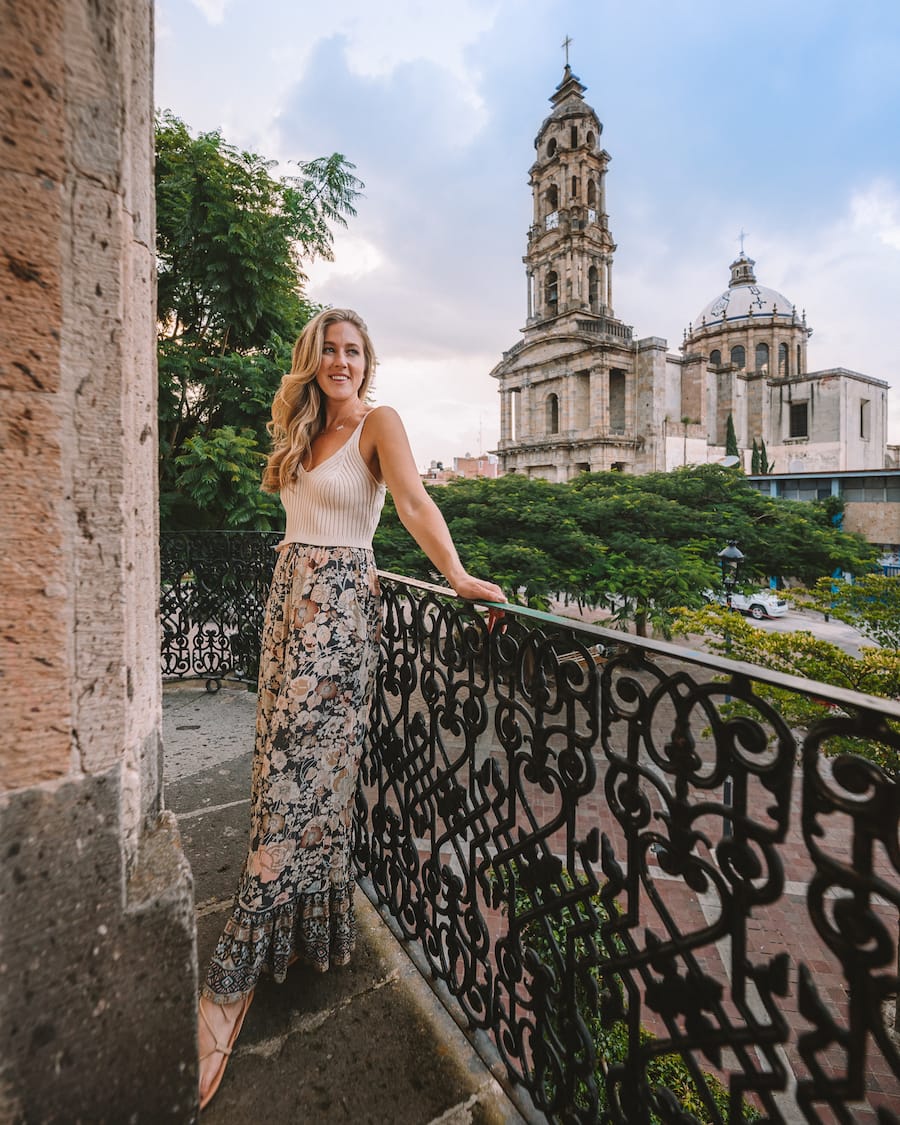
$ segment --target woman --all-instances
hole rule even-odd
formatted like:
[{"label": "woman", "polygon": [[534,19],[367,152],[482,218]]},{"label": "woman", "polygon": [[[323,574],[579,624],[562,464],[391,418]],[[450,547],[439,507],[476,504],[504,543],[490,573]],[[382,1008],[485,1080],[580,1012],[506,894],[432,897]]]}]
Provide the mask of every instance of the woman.
[{"label": "woman", "polygon": [[251,841],[232,912],[214,952],[202,990],[199,1015],[201,1109],[215,1093],[264,967],[281,983],[291,962],[300,958],[321,971],[347,962],[355,942],[350,851],[351,816],[380,637],[379,590],[371,544],[388,487],[404,524],[459,597],[482,601],[503,601],[499,586],[472,577],[462,567],[443,517],[421,483],[402,422],[394,410],[366,403],[376,360],[364,321],[351,310],[331,309],[310,320],[294,347],[292,366],[275,397],[269,429],[274,441],[262,487],[280,494],[288,518],[267,606],[262,645],[251,805]]}]

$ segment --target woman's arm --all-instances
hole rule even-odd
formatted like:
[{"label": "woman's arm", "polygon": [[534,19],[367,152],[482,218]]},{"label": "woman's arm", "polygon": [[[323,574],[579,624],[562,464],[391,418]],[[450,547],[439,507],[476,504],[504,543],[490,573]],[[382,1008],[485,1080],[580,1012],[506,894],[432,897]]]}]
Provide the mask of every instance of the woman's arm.
[{"label": "woman's arm", "polygon": [[396,411],[388,407],[379,407],[371,413],[360,440],[361,452],[376,478],[383,478],[391,494],[401,521],[427,556],[459,596],[480,601],[506,601],[501,588],[494,583],[473,578],[462,566],[444,517],[427,492],[418,473],[403,423]]}]

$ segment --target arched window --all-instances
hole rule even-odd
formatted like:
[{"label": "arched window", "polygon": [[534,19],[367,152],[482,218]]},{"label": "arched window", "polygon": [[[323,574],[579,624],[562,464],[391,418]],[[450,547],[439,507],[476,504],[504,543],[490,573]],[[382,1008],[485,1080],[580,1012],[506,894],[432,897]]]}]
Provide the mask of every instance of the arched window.
[{"label": "arched window", "polygon": [[716,349],[711,352],[709,359],[710,365],[715,366],[721,366],[721,353],[719,349]]},{"label": "arched window", "polygon": [[571,183],[571,194],[573,198],[577,198],[578,194],[578,180],[577,176],[573,176]]},{"label": "arched window", "polygon": [[755,360],[756,371],[768,370],[769,360],[769,348],[768,344],[763,342],[756,345]]},{"label": "arched window", "polygon": [[546,209],[547,213],[552,213],[558,209],[559,197],[558,188],[554,182],[547,189],[545,195]]},{"label": "arched window", "polygon": [[549,434],[557,434],[559,431],[559,402],[558,397],[554,392],[547,396],[545,407],[546,413],[546,432]]},{"label": "arched window", "polygon": [[587,188],[587,205],[590,207],[594,207],[596,200],[596,187],[595,183],[592,179],[588,181]]},{"label": "arched window", "polygon": [[741,345],[736,345],[731,349],[730,358],[731,363],[740,369],[744,369],[746,365],[746,357],[745,348]]},{"label": "arched window", "polygon": [[789,376],[789,351],[787,343],[780,343],[778,350],[778,372],[779,376]]},{"label": "arched window", "polygon": [[571,147],[575,149],[578,145],[578,133],[577,126],[573,125],[571,127]]},{"label": "arched window", "polygon": [[592,149],[594,145],[595,139],[594,135],[592,131],[588,131],[586,135],[585,142],[588,148]]},{"label": "arched window", "polygon": [[589,306],[592,311],[598,311],[598,287],[599,275],[596,266],[590,266],[588,273]]},{"label": "arched window", "polygon": [[798,343],[796,346],[796,361],[795,374],[799,375],[802,374],[801,356],[802,354],[801,349],[801,345]]},{"label": "arched window", "polygon": [[557,142],[555,138],[551,138],[547,143],[546,152],[548,158],[552,158],[556,152],[557,146]]},{"label": "arched window", "polygon": [[551,270],[546,274],[544,295],[546,315],[556,315],[558,308],[558,276],[556,272]]}]

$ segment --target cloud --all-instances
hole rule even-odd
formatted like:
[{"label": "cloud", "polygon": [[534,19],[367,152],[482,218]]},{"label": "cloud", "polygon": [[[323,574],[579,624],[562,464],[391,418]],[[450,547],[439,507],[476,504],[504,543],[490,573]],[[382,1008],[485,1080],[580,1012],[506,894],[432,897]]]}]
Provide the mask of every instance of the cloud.
[{"label": "cloud", "polygon": [[[406,425],[417,464],[424,469],[435,459],[451,465],[454,456],[461,456],[468,452],[475,454],[495,448],[499,437],[499,412],[497,384],[485,376],[498,358],[488,353],[437,357],[430,355],[386,356],[379,366],[375,382],[375,399],[378,404],[387,403],[398,409]],[[377,349],[379,324],[369,322]]]},{"label": "cloud", "polygon": [[878,180],[867,189],[856,194],[851,201],[851,212],[854,229],[863,236],[873,235],[884,244],[896,250],[900,250],[900,194],[894,186],[885,180]]},{"label": "cloud", "polygon": [[336,233],[336,263],[311,265],[309,294],[314,300],[355,307],[367,318],[383,361],[381,393],[406,416],[420,460],[448,459],[475,445],[472,417],[497,424],[499,412],[491,368],[517,337],[526,312],[523,256],[532,209],[528,178],[534,140],[563,67],[559,44],[568,31],[574,38],[571,61],[604,125],[603,144],[613,156],[607,187],[610,224],[618,245],[613,278],[615,312],[641,335],[664,336],[676,352],[686,325],[726,284],[742,226],[760,279],[806,308],[811,326],[810,366],[847,366],[898,384],[892,394],[892,441],[900,440],[900,384],[893,356],[900,238],[900,159],[884,139],[894,134],[900,110],[900,70],[883,65],[900,41],[900,10],[882,8],[875,23],[863,6],[758,0],[752,23],[713,0],[695,0],[689,12],[668,0],[598,6],[578,0],[462,0],[442,7],[419,0],[345,0],[337,7],[298,5],[287,0],[158,0],[158,95],[196,129],[222,128],[228,140],[284,162],[343,151],[367,186],[348,231]]},{"label": "cloud", "polygon": [[384,255],[377,245],[354,230],[339,229],[334,236],[334,261],[318,259],[307,267],[306,271],[310,289],[324,288],[359,280],[386,267]]},{"label": "cloud", "polygon": [[[465,87],[442,66],[423,60],[400,64],[386,75],[359,75],[351,71],[343,38],[321,44],[287,101],[278,121],[281,151],[325,152],[334,149],[350,154],[366,187],[348,235],[336,238],[334,266],[311,266],[309,296],[318,302],[356,306],[369,322],[382,324],[381,349],[405,356],[458,357],[465,364],[473,354],[486,355],[483,391],[496,411],[494,388],[487,376],[502,348],[510,345],[524,310],[524,284],[498,279],[497,260],[517,273],[530,211],[527,189],[520,189],[517,205],[511,208],[497,192],[497,173],[507,155],[506,146],[496,138],[496,119],[473,108]],[[333,93],[324,101],[320,94],[326,84]]]},{"label": "cloud", "polygon": [[229,4],[229,0],[191,0],[211,25],[219,25],[223,23],[225,16],[225,11]]}]

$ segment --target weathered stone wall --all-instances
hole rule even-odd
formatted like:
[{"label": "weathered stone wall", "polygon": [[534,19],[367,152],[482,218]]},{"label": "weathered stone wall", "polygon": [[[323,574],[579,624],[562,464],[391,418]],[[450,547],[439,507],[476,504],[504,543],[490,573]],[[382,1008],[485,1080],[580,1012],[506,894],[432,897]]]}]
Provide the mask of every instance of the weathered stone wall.
[{"label": "weathered stone wall", "polygon": [[900,503],[892,502],[863,502],[846,502],[843,525],[844,530],[861,534],[870,542],[879,544],[894,545],[900,543]]},{"label": "weathered stone wall", "polygon": [[152,118],[152,4],[146,0],[0,0],[0,293],[4,323],[0,352],[0,469],[4,482],[2,513],[2,603],[0,806],[2,948],[0,952],[0,1121],[189,1121],[195,1102],[195,959],[191,883],[172,821],[162,810],[157,601],[158,579],[153,273]]}]

